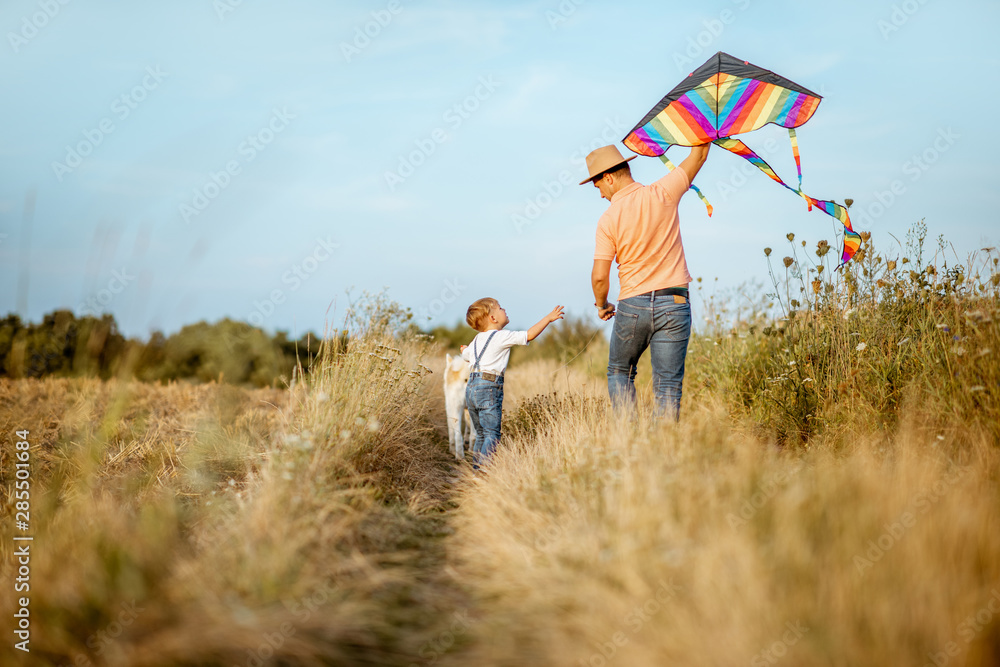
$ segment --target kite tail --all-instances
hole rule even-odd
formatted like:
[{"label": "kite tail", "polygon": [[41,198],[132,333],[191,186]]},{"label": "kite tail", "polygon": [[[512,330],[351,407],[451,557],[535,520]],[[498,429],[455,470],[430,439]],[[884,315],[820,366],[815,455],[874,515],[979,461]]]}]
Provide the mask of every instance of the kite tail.
[{"label": "kite tail", "polygon": [[[694,190],[705,205],[707,210],[708,216],[711,217],[714,209],[706,197],[697,186],[692,183],[690,189]],[[669,171],[673,171],[676,167],[668,157],[664,153],[658,156],[665,165]]]},{"label": "kite tail", "polygon": [[823,212],[838,220],[844,226],[844,242],[840,266],[846,264],[854,255],[861,243],[861,236],[853,230],[847,209],[835,202],[823,200],[817,200],[790,186],[780,179],[770,166],[740,140],[730,137],[717,139],[713,143],[747,160],[776,182],[806,199],[810,209],[814,206]]},{"label": "kite tail", "polygon": [[797,170],[798,182],[798,192],[806,199],[808,206],[808,210],[812,211],[812,204],[809,197],[808,197],[802,193],[802,174],[799,149],[798,145],[797,136],[794,128],[789,128],[788,130],[794,158]]}]

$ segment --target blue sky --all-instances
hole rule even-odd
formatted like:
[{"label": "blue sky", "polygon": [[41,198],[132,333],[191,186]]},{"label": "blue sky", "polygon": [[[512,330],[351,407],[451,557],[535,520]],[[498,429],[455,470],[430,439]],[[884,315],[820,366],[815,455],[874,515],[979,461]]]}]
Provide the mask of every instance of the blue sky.
[{"label": "blue sky", "polygon": [[[501,299],[517,329],[534,323],[558,302],[572,314],[593,316],[590,274],[595,224],[606,205],[593,187],[576,185],[586,175],[582,157],[592,148],[620,140],[668,90],[719,49],[778,73],[825,96],[813,119],[798,131],[806,193],[822,199],[854,198],[853,223],[888,249],[923,217],[933,238],[943,233],[959,255],[998,242],[997,134],[979,129],[998,104],[996,51],[991,45],[1000,5],[972,0],[820,3],[718,0],[697,3],[557,1],[518,2],[182,0],[168,3],[61,0],[9,0],[0,7],[0,86],[4,92],[0,154],[0,313],[17,312],[34,321],[56,308],[113,313],[126,335],[146,337],[153,328],[172,333],[185,324],[228,317],[298,334],[342,319],[348,291],[380,291],[414,310],[421,324],[455,323],[474,299],[488,295]],[[716,148],[696,181],[716,208],[712,219],[692,192],[681,201],[682,231],[690,270],[722,289],[768,278],[762,247],[782,248],[788,231],[812,242],[833,236],[830,220],[757,172],[742,173],[743,161]],[[742,137],[791,182],[795,171],[786,131],[772,126]],[[647,183],[665,173],[658,159],[638,158],[631,163],[637,179]],[[36,204],[27,227],[25,208],[33,192]]]}]

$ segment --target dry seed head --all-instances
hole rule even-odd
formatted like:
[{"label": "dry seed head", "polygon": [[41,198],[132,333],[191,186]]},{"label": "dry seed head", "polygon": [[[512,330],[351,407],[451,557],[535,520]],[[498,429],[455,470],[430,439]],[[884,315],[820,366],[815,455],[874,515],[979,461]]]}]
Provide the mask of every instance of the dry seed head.
[{"label": "dry seed head", "polygon": [[788,256],[787,256],[783,258],[783,263],[785,267],[786,268],[790,267],[794,262],[793,258]]},{"label": "dry seed head", "polygon": [[824,270],[825,266],[821,264],[822,265],[817,266],[817,270],[816,268],[818,274],[822,274]]},{"label": "dry seed head", "polygon": [[812,289],[815,294],[819,294],[821,291],[823,283],[820,279],[816,279],[812,281]]},{"label": "dry seed head", "polygon": [[904,257],[901,261],[904,265],[905,264],[909,263],[910,260],[908,258]]},{"label": "dry seed head", "polygon": [[871,233],[866,231],[861,231],[860,234],[861,239],[866,242],[870,239],[871,235]]},{"label": "dry seed head", "polygon": [[846,207],[849,208],[853,205],[854,201],[852,198],[845,198],[844,202]]},{"label": "dry seed head", "polygon": [[891,271],[896,269],[896,261],[890,259],[887,263],[887,269]]},{"label": "dry seed head", "polygon": [[805,240],[804,239],[801,243],[802,247],[806,247],[807,244]]},{"label": "dry seed head", "polygon": [[765,256],[769,256],[771,254],[772,250],[770,247],[765,247],[764,250]]},{"label": "dry seed head", "polygon": [[789,242],[794,241],[795,236],[794,233],[789,233],[785,235]]}]

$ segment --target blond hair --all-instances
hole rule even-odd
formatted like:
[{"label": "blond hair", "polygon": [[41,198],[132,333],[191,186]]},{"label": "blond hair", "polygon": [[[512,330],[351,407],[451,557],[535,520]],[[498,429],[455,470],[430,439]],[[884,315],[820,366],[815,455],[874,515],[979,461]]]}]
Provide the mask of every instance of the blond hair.
[{"label": "blond hair", "polygon": [[499,302],[493,298],[486,297],[479,299],[469,306],[467,311],[466,322],[472,328],[478,331],[484,331],[491,309],[499,307]]}]

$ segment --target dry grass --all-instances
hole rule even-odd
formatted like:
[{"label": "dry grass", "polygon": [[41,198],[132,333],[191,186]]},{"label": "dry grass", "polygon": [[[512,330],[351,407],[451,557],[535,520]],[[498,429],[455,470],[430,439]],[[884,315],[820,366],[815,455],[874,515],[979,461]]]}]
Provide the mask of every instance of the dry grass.
[{"label": "dry grass", "polygon": [[[475,664],[579,664],[686,665],[768,664],[762,652],[772,647],[788,654],[785,664],[921,664],[951,641],[958,641],[970,664],[994,664],[1000,657],[1000,614],[967,644],[958,639],[958,623],[988,603],[993,589],[1000,590],[1000,498],[997,487],[1000,459],[993,442],[982,441],[960,450],[916,430],[899,431],[891,440],[867,439],[838,450],[818,441],[806,453],[784,452],[729,425],[719,406],[696,408],[679,427],[621,420],[592,405],[561,416],[540,436],[509,442],[487,475],[462,490],[453,546],[463,580],[470,581],[491,618],[477,627]],[[788,623],[808,629],[791,646],[779,646]]]},{"label": "dry grass", "polygon": [[[414,603],[426,587],[417,577],[434,558],[442,508],[446,461],[435,425],[428,421],[426,371],[419,366],[426,347],[418,342],[401,345],[371,337],[353,342],[346,354],[329,353],[304,383],[286,391],[247,391],[219,385],[140,385],[74,380],[4,381],[0,387],[5,432],[29,428],[32,453],[31,655],[20,654],[7,642],[0,650],[4,664],[222,665],[282,662],[286,664],[397,664],[418,650],[424,629],[435,628],[435,617],[415,614],[439,604],[437,597]],[[12,579],[13,478],[4,448],[3,566],[5,578]],[[17,601],[5,595],[0,608],[9,619]]]},{"label": "dry grass", "polygon": [[[442,352],[422,340],[386,338],[383,323],[326,349],[304,381],[286,390],[246,390],[220,385],[157,385],[79,380],[0,381],[0,428],[32,431],[31,655],[0,645],[2,664],[215,665],[377,664],[382,665],[773,665],[1000,664],[1000,402],[1000,296],[993,254],[956,271],[915,258],[912,276],[867,245],[857,263],[834,279],[803,261],[797,279],[805,290],[823,274],[813,300],[782,303],[783,317],[771,321],[759,312],[692,340],[680,425],[609,412],[605,383],[606,343],[598,339],[568,365],[542,359],[515,365],[506,378],[505,440],[485,476],[449,462],[441,386]],[[2,450],[1,575],[10,582],[14,571],[12,448]],[[649,368],[640,367],[640,404],[650,405]],[[11,619],[17,601],[0,597],[0,613]]]}]

